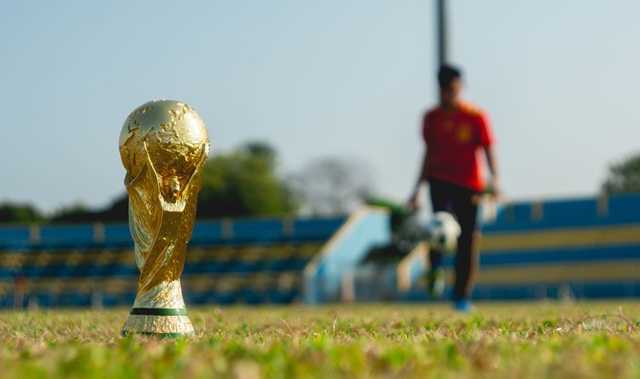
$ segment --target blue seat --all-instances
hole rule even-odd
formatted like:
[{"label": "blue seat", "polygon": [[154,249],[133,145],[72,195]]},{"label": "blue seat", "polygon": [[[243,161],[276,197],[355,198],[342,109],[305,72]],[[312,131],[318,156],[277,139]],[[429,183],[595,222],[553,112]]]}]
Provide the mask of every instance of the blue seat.
[{"label": "blue seat", "polygon": [[223,292],[217,292],[216,295],[216,302],[219,304],[225,305],[229,305],[234,303],[237,302],[237,295],[235,291],[225,291]]},{"label": "blue seat", "polygon": [[262,242],[260,243],[279,241],[285,238],[285,234],[283,222],[281,219],[263,219],[261,220],[240,220],[233,222],[232,226],[233,234],[232,240],[237,243],[240,242]]},{"label": "blue seat", "polygon": [[239,291],[238,296],[244,303],[249,304],[259,304],[264,302],[264,294],[251,288],[244,288]]},{"label": "blue seat", "polygon": [[293,289],[291,290],[279,290],[269,291],[267,297],[268,295],[269,302],[277,304],[287,304],[292,302],[298,295],[298,289]]},{"label": "blue seat", "polygon": [[59,294],[56,299],[56,305],[60,306],[71,307],[85,307],[91,305],[91,298],[90,294],[86,293],[77,292],[73,291],[74,292],[64,292]]},{"label": "blue seat", "polygon": [[133,244],[129,229],[128,224],[112,224],[110,225],[105,225],[104,230],[104,240],[103,244],[107,247],[116,248],[132,246]]},{"label": "blue seat", "polygon": [[103,306],[108,307],[122,305],[120,301],[120,297],[118,295],[111,293],[103,293],[102,296],[102,302]]},{"label": "blue seat", "polygon": [[293,222],[293,235],[290,240],[299,241],[323,241],[329,239],[342,225],[346,220],[346,216],[339,216],[337,217],[331,217],[319,219],[301,219]]},{"label": "blue seat", "polygon": [[222,222],[208,222],[199,222],[195,225],[192,233],[191,244],[193,246],[209,245],[219,243],[222,239]]},{"label": "blue seat", "polygon": [[39,306],[47,308],[53,306],[54,304],[54,297],[51,293],[45,292],[40,293],[34,294],[36,300]]},{"label": "blue seat", "polygon": [[26,226],[2,226],[0,229],[0,250],[9,249],[20,249],[28,247],[30,244],[30,228]]},{"label": "blue seat", "polygon": [[14,270],[10,268],[2,267],[0,267],[0,280],[4,280],[13,279],[14,274]]},{"label": "blue seat", "polygon": [[640,215],[640,196],[637,194],[621,194],[612,196],[609,200],[607,221],[613,224],[634,223],[638,223],[638,215]]},{"label": "blue seat", "polygon": [[40,231],[40,246],[47,249],[64,248],[88,248],[94,245],[96,242],[94,238],[94,229],[93,225],[87,224],[82,225],[45,226],[43,226]]}]

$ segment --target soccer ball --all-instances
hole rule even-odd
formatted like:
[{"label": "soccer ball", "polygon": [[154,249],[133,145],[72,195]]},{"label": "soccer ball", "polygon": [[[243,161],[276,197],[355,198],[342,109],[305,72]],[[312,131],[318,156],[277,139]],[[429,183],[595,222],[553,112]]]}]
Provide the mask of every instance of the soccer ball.
[{"label": "soccer ball", "polygon": [[427,224],[428,236],[427,240],[431,249],[449,253],[456,251],[458,237],[460,236],[461,230],[460,226],[453,215],[447,212],[436,212]]}]

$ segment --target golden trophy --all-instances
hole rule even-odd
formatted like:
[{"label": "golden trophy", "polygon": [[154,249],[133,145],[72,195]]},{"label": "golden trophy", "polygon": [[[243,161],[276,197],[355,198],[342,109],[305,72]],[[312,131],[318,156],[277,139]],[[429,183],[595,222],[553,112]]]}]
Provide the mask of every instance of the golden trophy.
[{"label": "golden trophy", "polygon": [[195,111],[186,104],[177,101],[161,100],[148,102],[134,110],[126,119],[120,135],[119,146],[122,162],[126,170],[125,184],[129,198],[129,226],[134,244],[135,261],[140,271],[135,302],[122,331],[122,335],[141,334],[170,337],[193,334],[193,327],[187,315],[181,287],[180,278],[184,267],[187,244],[191,237],[196,212],[197,196],[200,189],[200,175],[208,155],[209,147],[207,132],[203,121]]}]

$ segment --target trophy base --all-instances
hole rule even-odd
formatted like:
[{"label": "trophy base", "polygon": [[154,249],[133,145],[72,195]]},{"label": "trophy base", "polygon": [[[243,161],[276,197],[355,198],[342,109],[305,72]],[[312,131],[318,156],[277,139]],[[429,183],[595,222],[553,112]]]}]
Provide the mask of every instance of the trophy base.
[{"label": "trophy base", "polygon": [[137,295],[132,309],[121,333],[124,336],[133,334],[163,337],[168,337],[189,336],[194,334],[194,329],[190,320],[187,315],[181,289],[180,280],[169,282],[163,282],[154,287],[150,290]]},{"label": "trophy base", "polygon": [[122,336],[135,335],[133,334],[141,335],[154,336],[164,338],[174,338],[182,336],[190,336],[194,334],[194,329],[189,318],[186,314],[186,309],[182,308],[133,308],[121,332]]}]

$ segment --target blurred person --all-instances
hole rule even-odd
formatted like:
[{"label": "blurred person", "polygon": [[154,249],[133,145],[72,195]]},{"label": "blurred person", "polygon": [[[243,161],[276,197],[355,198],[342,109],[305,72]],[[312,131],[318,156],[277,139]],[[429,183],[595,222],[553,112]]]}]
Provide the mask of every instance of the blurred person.
[{"label": "blurred person", "polygon": [[26,293],[27,287],[27,281],[26,277],[22,274],[23,273],[19,271],[14,273],[14,309],[22,309],[24,306],[24,301]]},{"label": "blurred person", "polygon": [[[475,274],[478,267],[478,256],[477,245],[479,238],[477,218],[479,204],[483,191],[497,196],[499,189],[498,175],[493,147],[494,139],[490,124],[486,113],[460,98],[463,86],[461,69],[450,65],[442,65],[437,74],[440,100],[438,105],[426,112],[422,120],[422,135],[426,149],[417,181],[408,203],[409,208],[418,209],[421,205],[419,194],[423,183],[429,183],[432,212],[447,211],[454,215],[461,227],[455,258],[455,283],[452,295],[455,309],[464,312],[471,311],[471,296]],[[430,251],[430,267],[427,273],[427,292],[434,298],[441,298],[444,291],[445,281],[442,265],[443,261],[443,251]],[[488,186],[485,186],[482,169],[482,151],[484,153],[491,176]]]}]

